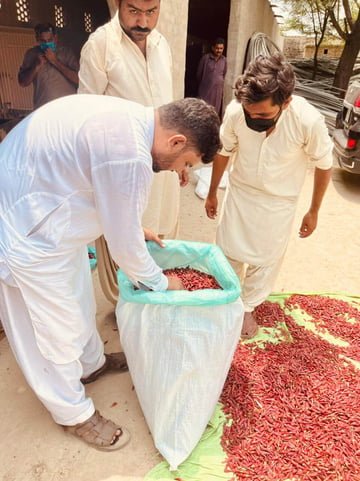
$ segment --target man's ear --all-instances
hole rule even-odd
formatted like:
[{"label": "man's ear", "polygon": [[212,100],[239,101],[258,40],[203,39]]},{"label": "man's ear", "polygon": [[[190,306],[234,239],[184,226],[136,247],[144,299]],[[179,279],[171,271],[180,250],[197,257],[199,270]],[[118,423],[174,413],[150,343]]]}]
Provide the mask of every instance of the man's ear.
[{"label": "man's ear", "polygon": [[174,134],[168,138],[168,144],[171,150],[175,152],[181,151],[186,144],[187,140],[186,136],[185,136],[181,134]]}]

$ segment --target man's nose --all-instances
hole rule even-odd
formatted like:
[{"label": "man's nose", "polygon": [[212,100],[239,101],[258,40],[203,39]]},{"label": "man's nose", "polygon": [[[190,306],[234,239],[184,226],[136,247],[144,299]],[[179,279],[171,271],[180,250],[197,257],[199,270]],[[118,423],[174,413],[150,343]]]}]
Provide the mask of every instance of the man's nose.
[{"label": "man's nose", "polygon": [[139,12],[137,15],[137,26],[141,27],[142,28],[147,28],[148,26],[148,17],[146,13],[144,12]]}]

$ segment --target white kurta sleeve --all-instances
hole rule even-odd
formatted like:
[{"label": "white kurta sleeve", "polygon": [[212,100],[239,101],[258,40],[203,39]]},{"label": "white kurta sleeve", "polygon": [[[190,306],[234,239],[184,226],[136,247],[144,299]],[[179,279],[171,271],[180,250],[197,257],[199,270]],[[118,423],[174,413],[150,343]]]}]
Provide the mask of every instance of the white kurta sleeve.
[{"label": "white kurta sleeve", "polygon": [[333,144],[328,132],[324,119],[321,115],[310,127],[304,145],[304,149],[310,160],[315,162],[315,167],[325,170],[331,168],[333,164],[333,158],[332,154],[333,148]]},{"label": "white kurta sleeve", "polygon": [[162,270],[155,262],[148,252],[141,224],[141,217],[147,201],[152,178],[152,174],[148,165],[138,161],[119,162],[115,161],[103,164],[93,171],[94,190],[96,205],[105,238],[108,244],[110,252],[114,260],[134,284],[138,285],[139,281],[153,290],[166,290],[168,285],[167,278],[162,274]]},{"label": "white kurta sleeve", "polygon": [[104,94],[108,83],[108,79],[105,67],[105,62],[106,40],[105,31],[100,30],[92,34],[84,45],[81,51],[80,59],[79,82],[78,93],[83,94]]},{"label": "white kurta sleeve", "polygon": [[227,107],[225,112],[223,121],[220,128],[220,136],[222,144],[222,148],[219,153],[224,156],[229,156],[233,154],[238,148],[238,138],[234,124],[238,116],[237,109],[238,111],[238,105],[234,104],[233,100]]}]

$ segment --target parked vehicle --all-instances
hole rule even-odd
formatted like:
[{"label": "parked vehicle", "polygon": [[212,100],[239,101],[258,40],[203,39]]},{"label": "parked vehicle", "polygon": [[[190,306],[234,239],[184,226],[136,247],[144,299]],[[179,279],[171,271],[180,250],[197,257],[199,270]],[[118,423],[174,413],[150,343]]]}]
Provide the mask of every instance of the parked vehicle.
[{"label": "parked vehicle", "polygon": [[340,168],[348,172],[356,174],[360,174],[360,80],[356,80],[350,84],[345,96],[342,109],[337,118],[336,127],[333,131],[334,153]]}]

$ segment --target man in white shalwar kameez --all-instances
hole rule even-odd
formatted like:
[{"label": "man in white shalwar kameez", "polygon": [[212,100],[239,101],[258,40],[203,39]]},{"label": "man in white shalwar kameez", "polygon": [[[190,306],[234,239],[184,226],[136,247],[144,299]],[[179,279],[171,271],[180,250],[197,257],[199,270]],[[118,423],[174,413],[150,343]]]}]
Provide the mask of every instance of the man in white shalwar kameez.
[{"label": "man in white shalwar kameez", "polygon": [[108,450],[121,448],[130,438],[128,432],[100,415],[90,398],[86,397],[83,384],[97,378],[107,370],[111,355],[104,355],[104,347],[96,328],[95,303],[87,245],[103,233],[107,240],[112,256],[136,286],[153,290],[182,289],[178,280],[165,276],[148,253],[144,237],[161,242],[155,234],[142,228],[142,215],[146,205],[154,173],[166,169],[179,171],[200,161],[209,162],[219,147],[219,120],[214,110],[201,100],[185,99],[156,109],[116,98],[90,95],[72,95],[47,103],[18,124],[0,144],[0,316],[10,345],[27,381],[57,423],[96,447]]},{"label": "man in white shalwar kameez", "polygon": [[[172,59],[170,48],[165,38],[155,29],[160,11],[160,0],[120,0],[118,10],[110,21],[91,34],[82,49],[80,59],[79,82],[78,93],[110,95],[134,101],[147,106],[158,107],[173,100]],[[143,217],[143,225],[163,238],[173,238],[177,237],[180,202],[180,183],[178,174],[174,172],[163,172],[154,179],[146,210]],[[117,289],[115,271],[102,238],[96,245],[98,256],[100,281],[107,298],[115,304],[117,296]],[[181,185],[185,186],[188,181],[187,170],[181,173]],[[103,272],[103,262],[108,272]]]},{"label": "man in white shalwar kameez", "polygon": [[271,292],[285,253],[293,224],[297,202],[310,160],[315,167],[313,193],[310,207],[303,219],[299,233],[301,238],[309,237],[316,228],[319,208],[331,177],[332,159],[332,144],[322,115],[303,98],[293,95],[295,76],[291,66],[279,53],[269,57],[259,56],[248,67],[243,76],[237,80],[235,98],[227,107],[221,129],[222,149],[214,160],[211,184],[205,207],[209,218],[215,218],[217,211],[217,188],[230,157],[232,163],[229,178],[229,185],[224,201],[217,232],[216,242],[222,249],[242,281],[242,297],[245,308],[245,313],[242,338],[252,338],[257,334],[258,328],[253,311]]}]

